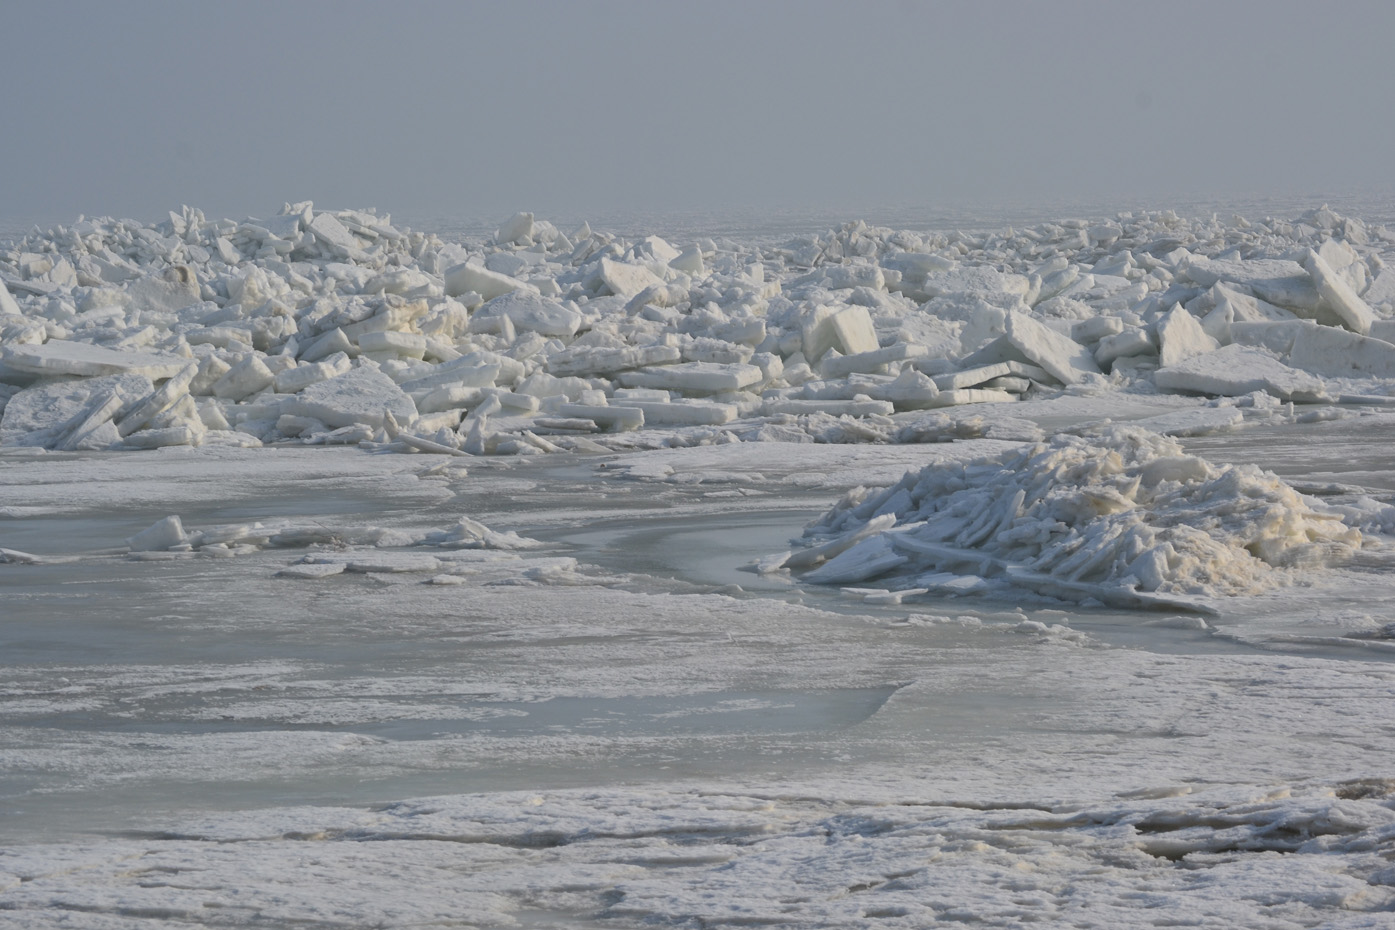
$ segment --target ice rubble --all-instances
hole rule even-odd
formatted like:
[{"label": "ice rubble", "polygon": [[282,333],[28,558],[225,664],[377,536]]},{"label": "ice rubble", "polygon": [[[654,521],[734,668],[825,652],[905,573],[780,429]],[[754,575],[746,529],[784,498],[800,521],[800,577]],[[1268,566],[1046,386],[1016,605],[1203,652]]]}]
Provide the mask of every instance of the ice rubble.
[{"label": "ice rubble", "polygon": [[[278,579],[319,580],[342,574],[427,576],[426,583],[441,585],[472,583],[517,584],[588,584],[604,582],[608,579],[582,573],[576,558],[529,555],[525,553],[545,544],[512,531],[497,531],[466,515],[449,528],[426,532],[413,532],[368,525],[337,525],[279,520],[186,528],[180,516],[171,514],[125,540],[125,549],[103,550],[94,556],[121,555],[138,562],[246,556],[266,550],[306,550],[304,555],[275,572]],[[37,564],[54,559],[0,548],[0,561]]]},{"label": "ice rubble", "polygon": [[331,525],[320,521],[306,523],[289,520],[228,524],[186,530],[179,515],[170,515],[126,540],[126,551],[134,557],[190,557],[194,555],[236,555],[268,548],[285,549],[291,548],[324,547],[337,551],[352,547],[406,548],[417,547],[445,550],[518,550],[538,548],[542,543],[510,531],[497,531],[467,516],[462,516],[448,529],[423,533],[413,533],[372,526]]},{"label": "ice rubble", "polygon": [[853,224],[779,245],[704,239],[676,246],[655,235],[632,240],[583,227],[569,235],[525,212],[508,220],[490,240],[455,242],[399,228],[373,211],[321,211],[308,202],[288,205],[268,219],[212,220],[187,207],[152,226],[128,220],[86,219],[0,245],[0,443],[57,449],[146,449],[175,444],[363,443],[369,450],[511,455],[634,444],[622,434],[643,431],[647,447],[740,440],[915,441],[908,424],[933,409],[1077,391],[1177,392],[1230,396],[1262,391],[1303,404],[1391,397],[1395,370],[1395,280],[1387,266],[1395,234],[1322,208],[1293,221],[1187,220],[1170,213],[1123,214],[1101,225],[1077,219],[991,233],[916,233]]},{"label": "ice rubble", "polygon": [[1117,427],[1091,439],[1059,433],[1050,440],[965,462],[940,461],[880,490],[858,488],[807,529],[805,547],[763,562],[762,570],[798,569],[809,583],[856,585],[878,577],[894,591],[963,590],[986,586],[985,577],[1068,599],[1132,605],[1185,603],[1177,598],[1253,594],[1269,589],[1284,569],[1315,569],[1343,560],[1363,545],[1362,533],[1344,524],[1341,514],[1301,495],[1274,475],[1251,465],[1218,466],[1184,452],[1176,441],[1139,428]]}]

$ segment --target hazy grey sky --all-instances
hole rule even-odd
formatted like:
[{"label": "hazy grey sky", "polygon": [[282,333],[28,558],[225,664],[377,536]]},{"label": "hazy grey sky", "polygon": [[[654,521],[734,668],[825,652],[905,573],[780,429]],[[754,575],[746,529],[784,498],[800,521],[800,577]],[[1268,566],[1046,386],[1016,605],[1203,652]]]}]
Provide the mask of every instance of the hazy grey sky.
[{"label": "hazy grey sky", "polygon": [[850,211],[886,204],[989,204],[1168,196],[1196,197],[1391,190],[1395,148],[1395,2],[913,2],[460,2],[72,2],[0,0],[0,80],[6,90],[0,144],[0,215],[60,221],[82,213],[154,218],[184,202],[223,216],[265,215],[289,199],[436,216],[542,211],[684,210],[752,206]]}]

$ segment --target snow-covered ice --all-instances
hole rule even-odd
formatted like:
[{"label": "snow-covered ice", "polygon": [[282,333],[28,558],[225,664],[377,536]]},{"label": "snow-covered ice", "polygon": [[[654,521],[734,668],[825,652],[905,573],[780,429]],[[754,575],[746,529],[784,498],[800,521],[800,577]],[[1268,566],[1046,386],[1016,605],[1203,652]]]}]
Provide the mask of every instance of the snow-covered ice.
[{"label": "snow-covered ice", "polygon": [[1327,209],[1260,221],[1141,213],[993,231],[916,232],[853,224],[791,239],[574,230],[522,211],[484,238],[413,232],[372,211],[318,209],[307,201],[258,220],[212,220],[187,207],[155,225],[93,218],[0,244],[0,919],[6,927],[898,927],[933,926],[1387,928],[1395,911],[1395,750],[1388,719],[1395,688],[1395,481],[1386,451],[1395,439],[1395,233]]}]

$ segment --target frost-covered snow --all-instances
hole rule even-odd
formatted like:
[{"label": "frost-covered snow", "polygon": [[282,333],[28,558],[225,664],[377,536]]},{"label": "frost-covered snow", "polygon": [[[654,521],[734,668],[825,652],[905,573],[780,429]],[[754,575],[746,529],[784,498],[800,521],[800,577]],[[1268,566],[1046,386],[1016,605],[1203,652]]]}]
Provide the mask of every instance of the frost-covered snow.
[{"label": "frost-covered snow", "polygon": [[521,212],[488,237],[458,239],[403,229],[381,214],[299,203],[261,220],[211,220],[187,207],[159,224],[87,219],[0,245],[0,923],[20,928],[323,927],[921,927],[930,926],[1387,928],[1395,911],[1395,748],[1387,718],[1395,690],[1395,482],[1387,451],[1395,437],[1395,234],[1324,208],[1283,220],[1129,214],[974,233],[893,230],[856,223],[792,239],[567,230]]}]

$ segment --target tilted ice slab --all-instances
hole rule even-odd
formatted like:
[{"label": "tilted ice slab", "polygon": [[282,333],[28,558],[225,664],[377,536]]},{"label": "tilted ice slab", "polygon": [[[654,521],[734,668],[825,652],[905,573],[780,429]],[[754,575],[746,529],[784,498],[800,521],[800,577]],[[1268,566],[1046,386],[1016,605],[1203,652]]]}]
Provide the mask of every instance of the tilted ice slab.
[{"label": "tilted ice slab", "polygon": [[[76,447],[85,434],[125,414],[137,403],[151,394],[153,389],[150,378],[138,373],[124,373],[84,379],[55,381],[24,389],[9,399],[0,418],[0,445],[60,448],[69,445]],[[94,449],[119,441],[119,432],[113,426],[104,441],[91,444]]]},{"label": "tilted ice slab", "polygon": [[1186,276],[1203,287],[1208,288],[1221,281],[1244,285],[1258,297],[1266,302],[1310,316],[1320,306],[1321,296],[1306,269],[1296,261],[1281,259],[1239,260],[1216,260],[1194,255],[1188,258],[1183,270]]},{"label": "tilted ice slab", "polygon": [[84,343],[54,340],[41,345],[20,345],[6,348],[3,360],[8,367],[21,371],[44,375],[68,375],[92,377],[126,373],[142,374],[151,379],[169,378],[179,372],[187,363],[187,359],[151,353],[118,350]]},{"label": "tilted ice slab", "polygon": [[1343,329],[1321,325],[1309,320],[1241,322],[1230,325],[1230,336],[1234,343],[1259,346],[1278,353],[1290,367],[1321,376],[1334,377],[1395,377],[1395,345],[1383,339],[1362,335]]},{"label": "tilted ice slab", "polygon": [[1290,368],[1259,348],[1233,344],[1212,352],[1194,356],[1157,371],[1153,379],[1159,388],[1182,392],[1238,396],[1257,391],[1267,392],[1283,400],[1316,401],[1325,398],[1325,387],[1322,380],[1306,372]]},{"label": "tilted ice slab", "polygon": [[389,415],[405,420],[416,415],[416,408],[411,399],[387,376],[371,368],[359,368],[339,376],[313,384],[281,407],[283,413],[315,418],[332,427],[342,427],[360,423],[381,427]]},{"label": "tilted ice slab", "polygon": [[1316,569],[1342,561],[1362,546],[1362,533],[1344,524],[1340,515],[1299,494],[1274,475],[1251,465],[1217,466],[1184,452],[1178,442],[1138,428],[1118,428],[1093,441],[1063,434],[1042,443],[962,463],[941,461],[880,490],[856,489],[806,531],[810,545],[766,568],[810,569],[802,578],[813,583],[852,585],[881,577],[879,584],[914,589],[921,575],[948,571],[985,576],[1071,600],[1093,599],[1118,604],[1187,603],[1186,599],[1258,593],[1273,586],[1290,569]]}]

